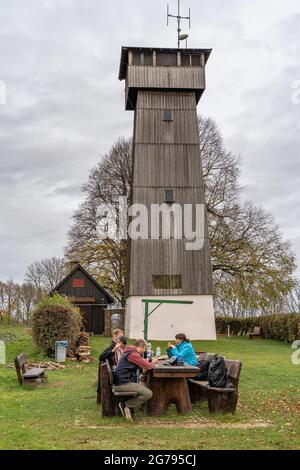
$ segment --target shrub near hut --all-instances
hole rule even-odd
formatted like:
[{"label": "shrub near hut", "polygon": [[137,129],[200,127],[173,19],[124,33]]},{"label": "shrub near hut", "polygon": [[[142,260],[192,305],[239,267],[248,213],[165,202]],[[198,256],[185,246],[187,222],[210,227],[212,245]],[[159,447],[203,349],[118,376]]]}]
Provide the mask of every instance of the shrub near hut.
[{"label": "shrub near hut", "polygon": [[50,357],[54,355],[55,349],[55,342],[63,340],[68,341],[71,348],[74,348],[78,339],[82,325],[82,318],[79,310],[70,303],[66,297],[56,294],[51,297],[46,297],[38,304],[33,313],[32,319],[34,340],[38,347],[46,353]]}]

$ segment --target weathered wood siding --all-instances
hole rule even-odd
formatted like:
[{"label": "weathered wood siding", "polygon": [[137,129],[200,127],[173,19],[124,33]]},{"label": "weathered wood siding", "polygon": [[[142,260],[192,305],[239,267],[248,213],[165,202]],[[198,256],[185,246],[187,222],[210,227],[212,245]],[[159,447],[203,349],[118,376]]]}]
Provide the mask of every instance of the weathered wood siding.
[{"label": "weathered wood siding", "polygon": [[154,67],[140,66],[129,66],[127,74],[127,86],[140,89],[144,88],[173,89],[205,89],[205,76],[204,67],[170,67],[158,66]]},{"label": "weathered wood siding", "polygon": [[[183,208],[184,204],[205,204],[205,200],[201,164],[195,93],[191,92],[146,91],[140,90],[138,94],[135,116],[133,182],[132,191],[132,202],[145,205],[150,210],[152,204],[164,204],[165,189],[173,189],[175,202]],[[154,295],[212,295],[212,276],[207,224],[206,220],[204,231],[204,248],[200,251],[185,251],[185,240],[131,240],[129,254],[129,295],[135,296]],[[182,289],[173,290],[159,289],[153,289],[152,275],[182,275]],[[163,112],[166,108],[172,110],[173,122],[163,122]]]},{"label": "weathered wood siding", "polygon": [[195,95],[197,102],[198,102],[202,93],[205,89],[205,67],[186,67],[146,66],[136,66],[132,65],[128,67],[127,73],[125,93],[126,109],[135,109],[136,103],[136,98],[138,90],[143,90],[151,89],[175,91],[194,90]]},{"label": "weathered wood siding", "polygon": [[[107,300],[104,294],[97,288],[95,284],[93,284],[87,276],[85,276],[83,272],[79,269],[59,288],[59,292],[61,295],[65,295],[72,298],[95,298],[95,303],[100,304],[107,304]],[[85,283],[85,286],[79,288],[73,287],[73,279],[84,279]]]}]

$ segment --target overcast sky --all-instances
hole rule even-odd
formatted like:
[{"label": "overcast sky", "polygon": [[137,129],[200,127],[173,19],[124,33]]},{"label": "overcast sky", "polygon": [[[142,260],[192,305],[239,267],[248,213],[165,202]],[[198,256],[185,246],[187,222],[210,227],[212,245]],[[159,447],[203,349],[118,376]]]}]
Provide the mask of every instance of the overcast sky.
[{"label": "overcast sky", "polygon": [[[176,47],[176,23],[166,26],[166,0],[0,0],[0,80],[6,84],[6,104],[0,104],[0,280],[11,278],[21,282],[26,267],[30,262],[47,257],[62,255],[72,214],[82,199],[80,188],[87,178],[89,171],[118,137],[132,135],[133,113],[124,111],[124,82],[117,81],[121,45]],[[274,213],[285,237],[291,240],[300,261],[300,106],[292,103],[292,84],[300,79],[300,0],[182,0],[183,14],[192,8],[192,29],[189,47],[212,47],[213,51],[207,67],[207,89],[199,105],[199,112],[216,120],[223,133],[227,148],[243,157],[242,177],[246,196]],[[169,0],[175,13],[177,1]]]}]

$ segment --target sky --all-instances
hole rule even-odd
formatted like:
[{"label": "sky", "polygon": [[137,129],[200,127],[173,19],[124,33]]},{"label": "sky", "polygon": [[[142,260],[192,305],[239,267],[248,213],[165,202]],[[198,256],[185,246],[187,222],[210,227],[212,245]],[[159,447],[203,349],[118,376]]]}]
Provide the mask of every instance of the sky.
[{"label": "sky", "polygon": [[[12,278],[21,283],[27,265],[33,261],[54,256],[62,256],[72,215],[82,200],[81,185],[86,182],[89,172],[120,136],[132,136],[133,113],[124,111],[124,82],[117,81],[121,46],[176,47],[176,22],[166,25],[166,7],[169,2],[172,12],[176,12],[177,0],[165,0],[0,0],[0,279],[5,280]],[[182,0],[182,14],[188,13],[188,7],[192,8],[192,25],[189,47],[214,49],[207,65],[207,89],[198,106],[199,113],[214,118],[222,131],[227,149],[241,156],[244,196],[274,214],[285,238],[291,241],[300,265],[300,134],[300,26],[300,0]]]}]

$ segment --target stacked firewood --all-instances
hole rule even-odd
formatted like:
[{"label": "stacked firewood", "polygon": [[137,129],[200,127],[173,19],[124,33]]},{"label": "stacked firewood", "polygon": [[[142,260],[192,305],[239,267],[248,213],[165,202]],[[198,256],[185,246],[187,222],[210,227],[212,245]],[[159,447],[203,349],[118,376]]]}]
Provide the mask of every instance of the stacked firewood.
[{"label": "stacked firewood", "polygon": [[31,370],[29,369],[37,368],[41,368],[46,369],[52,371],[62,370],[65,369],[65,365],[59,363],[53,362],[39,362],[37,363],[32,363],[26,364],[26,369]]},{"label": "stacked firewood", "polygon": [[91,349],[89,345],[89,339],[90,335],[89,334],[85,332],[81,332],[77,342],[77,345],[74,352],[74,356],[76,357],[78,361],[82,362],[87,363],[91,362],[92,358],[91,353]]}]

